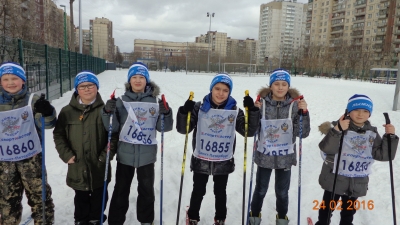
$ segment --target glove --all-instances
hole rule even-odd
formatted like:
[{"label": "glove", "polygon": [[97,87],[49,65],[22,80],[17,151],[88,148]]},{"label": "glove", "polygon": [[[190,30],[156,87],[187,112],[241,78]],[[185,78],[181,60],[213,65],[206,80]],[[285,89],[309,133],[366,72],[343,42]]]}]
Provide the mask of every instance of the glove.
[{"label": "glove", "polygon": [[161,99],[159,102],[159,114],[168,114],[170,111],[168,103],[166,103],[167,107],[167,109],[164,105],[164,103]]},{"label": "glove", "polygon": [[34,105],[34,109],[36,113],[41,113],[44,117],[51,116],[53,113],[54,109],[51,105],[49,101],[41,98],[36,101]]},{"label": "glove", "polygon": [[245,96],[243,102],[244,107],[248,107],[248,110],[252,111],[256,111],[260,109],[258,107],[255,107],[254,102],[254,100],[249,96]]},{"label": "glove", "polygon": [[115,111],[116,107],[116,99],[109,99],[109,101],[108,99],[104,108],[105,112],[109,113],[113,113]]},{"label": "glove", "polygon": [[191,112],[194,108],[195,102],[189,99],[185,102],[185,103],[183,107],[183,109],[185,113]]}]

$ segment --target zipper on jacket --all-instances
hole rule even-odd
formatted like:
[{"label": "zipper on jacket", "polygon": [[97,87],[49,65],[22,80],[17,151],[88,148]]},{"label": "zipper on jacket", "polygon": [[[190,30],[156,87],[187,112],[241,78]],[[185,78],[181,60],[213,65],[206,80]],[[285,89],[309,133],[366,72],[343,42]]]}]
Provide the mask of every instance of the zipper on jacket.
[{"label": "zipper on jacket", "polygon": [[210,161],[210,165],[211,163],[210,168],[210,175],[213,175],[213,172],[214,162]]},{"label": "zipper on jacket", "polygon": [[79,117],[79,120],[82,121],[85,113],[88,111],[88,107],[86,107],[83,112]]},{"label": "zipper on jacket", "polygon": [[14,106],[15,100],[13,96],[11,99],[12,107],[13,110],[14,108]]},{"label": "zipper on jacket", "polygon": [[279,119],[279,108],[281,107],[281,103],[279,100],[277,103],[277,118],[275,119]]}]

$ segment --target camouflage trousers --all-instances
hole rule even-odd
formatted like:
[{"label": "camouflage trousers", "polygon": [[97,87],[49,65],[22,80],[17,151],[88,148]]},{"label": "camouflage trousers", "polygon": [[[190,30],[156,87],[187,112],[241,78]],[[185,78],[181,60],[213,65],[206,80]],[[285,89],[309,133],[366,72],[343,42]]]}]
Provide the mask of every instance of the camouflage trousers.
[{"label": "camouflage trousers", "polygon": [[47,220],[43,223],[42,214],[42,161],[42,156],[41,153],[28,159],[15,162],[0,161],[0,213],[1,215],[0,224],[5,225],[15,225],[20,224],[22,212],[22,204],[21,204],[23,192],[25,191],[28,200],[28,204],[31,208],[31,216],[34,220],[34,225],[49,225],[54,223],[54,205],[51,196],[51,188],[46,181],[45,219]]}]

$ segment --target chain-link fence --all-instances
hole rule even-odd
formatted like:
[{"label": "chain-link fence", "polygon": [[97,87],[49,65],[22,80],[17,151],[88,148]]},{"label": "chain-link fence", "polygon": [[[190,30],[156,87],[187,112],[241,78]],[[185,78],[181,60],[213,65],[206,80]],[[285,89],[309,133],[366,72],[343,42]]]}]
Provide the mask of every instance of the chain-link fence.
[{"label": "chain-link fence", "polygon": [[19,63],[26,71],[27,80],[26,84],[30,92],[39,92],[46,93],[47,99],[51,100],[59,98],[66,92],[74,88],[74,80],[77,73],[83,70],[91,70],[97,75],[105,70],[105,60],[100,58],[68,51],[59,48],[55,48],[39,44],[8,37],[0,36],[0,63],[10,61]]}]

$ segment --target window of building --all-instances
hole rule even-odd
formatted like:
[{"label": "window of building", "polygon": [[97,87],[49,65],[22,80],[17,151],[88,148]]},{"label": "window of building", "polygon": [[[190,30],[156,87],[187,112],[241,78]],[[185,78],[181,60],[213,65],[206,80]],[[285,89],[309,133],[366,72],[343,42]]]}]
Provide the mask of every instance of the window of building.
[{"label": "window of building", "polygon": [[347,34],[346,32],[344,35],[345,37],[349,35]]},{"label": "window of building", "polygon": [[348,4],[348,8],[352,7],[351,6],[351,4]]},{"label": "window of building", "polygon": [[324,23],[320,22],[320,26],[322,26],[322,24]]},{"label": "window of building", "polygon": [[346,19],[346,23],[349,23],[349,19]]},{"label": "window of building", "polygon": [[322,5],[323,7],[325,3],[322,3]]},{"label": "window of building", "polygon": [[325,15],[325,19],[328,19],[328,15]]},{"label": "window of building", "polygon": [[326,37],[326,35],[323,35],[324,40]]},{"label": "window of building", "polygon": [[327,0],[326,5],[329,5],[329,1],[328,2]]},{"label": "window of building", "polygon": [[324,34],[326,32],[326,28],[324,28]]},{"label": "window of building", "polygon": [[370,2],[373,2],[373,0],[370,0]]},{"label": "window of building", "polygon": [[366,30],[366,34],[370,34],[370,30]]},{"label": "window of building", "polygon": [[348,26],[345,26],[345,30],[348,30]]},{"label": "window of building", "polygon": [[372,18],[372,14],[368,14],[368,18]]},{"label": "window of building", "polygon": [[369,38],[366,38],[367,43],[369,40]]},{"label": "window of building", "polygon": [[325,21],[324,24],[325,27],[327,25],[327,21]]},{"label": "window of building", "polygon": [[367,26],[371,26],[371,22],[369,22],[368,21]]},{"label": "window of building", "polygon": [[373,6],[369,6],[369,10],[373,10]]},{"label": "window of building", "polygon": [[350,15],[350,11],[349,11],[345,14]]},{"label": "window of building", "polygon": [[378,32],[377,31],[377,29],[374,29],[374,33]]}]

